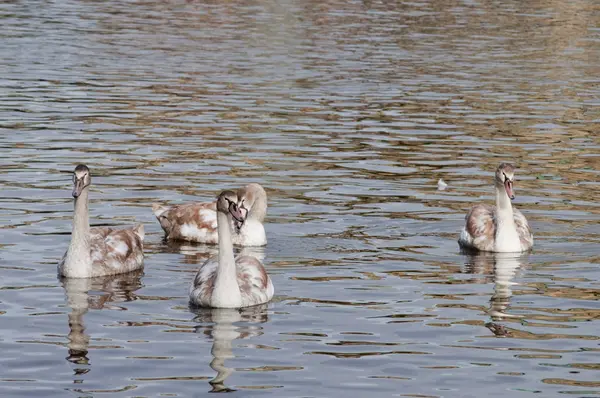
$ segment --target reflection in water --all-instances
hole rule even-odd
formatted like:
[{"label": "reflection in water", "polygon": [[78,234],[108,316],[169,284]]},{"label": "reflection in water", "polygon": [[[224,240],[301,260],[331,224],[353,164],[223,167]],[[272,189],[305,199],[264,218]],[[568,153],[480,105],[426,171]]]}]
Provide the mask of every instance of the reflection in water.
[{"label": "reflection in water", "polygon": [[[68,345],[68,351],[69,355],[66,359],[74,364],[88,366],[89,360],[87,356],[89,344],[89,336],[85,331],[85,327],[83,321],[83,316],[87,313],[89,306],[88,300],[89,298],[88,292],[90,289],[91,283],[90,279],[84,278],[76,278],[66,279],[63,280],[63,287],[65,288],[67,299],[67,305],[72,309],[68,316],[69,324]],[[88,372],[89,368],[75,368],[75,374],[83,374]]]},{"label": "reflection in water", "polygon": [[183,255],[182,262],[188,264],[201,264],[211,257],[218,254],[218,245],[212,245],[193,243],[184,241],[164,240],[163,238],[162,245],[158,247],[158,251],[164,252],[175,253]]},{"label": "reflection in water", "polygon": [[[160,250],[165,250],[171,253],[178,253],[184,256],[183,262],[187,264],[202,264],[211,257],[218,255],[218,245],[210,245],[193,243],[182,241],[169,241],[165,240],[161,243],[165,246],[156,248]],[[250,247],[234,247],[234,252],[236,256],[252,256],[263,262],[265,257],[265,247]]]},{"label": "reflection in water", "polygon": [[490,308],[488,312],[493,320],[501,321],[504,318],[522,318],[518,315],[508,314],[506,311],[509,306],[512,293],[511,286],[518,283],[512,281],[518,268],[519,268],[526,258],[526,257],[519,254],[509,253],[494,253],[494,293],[490,301]]},{"label": "reflection in water", "polygon": [[[263,335],[262,327],[255,325],[260,323],[264,323],[268,321],[267,304],[239,309],[225,309],[227,308],[212,309],[194,308],[193,312],[197,315],[194,319],[195,322],[206,323],[212,323],[212,325],[200,325],[196,327],[196,332],[210,335],[213,339],[213,344],[211,350],[213,359],[210,363],[210,367],[218,373],[213,379],[209,381],[212,387],[211,392],[227,392],[236,390],[224,386],[224,382],[234,370],[225,366],[225,360],[234,357],[232,350],[232,342],[236,339],[242,339]],[[238,322],[246,323],[239,326]]]},{"label": "reflection in water", "polygon": [[[122,309],[108,304],[119,302],[136,300],[134,292],[142,286],[141,281],[142,269],[131,273],[94,278],[62,278],[61,281],[66,293],[67,305],[72,309],[68,316],[69,324],[68,344],[68,355],[66,359],[70,362],[77,365],[74,370],[75,375],[80,375],[88,373],[90,364],[88,354],[90,337],[86,332],[83,318],[89,308],[96,309],[110,308],[115,309]],[[100,291],[99,295],[90,295],[90,291]],[[81,383],[83,380],[75,380],[74,383]]]},{"label": "reflection in water", "polygon": [[506,313],[509,307],[512,294],[511,286],[518,283],[512,281],[516,272],[522,264],[527,262],[528,254],[514,253],[498,253],[483,252],[479,253],[468,254],[467,267],[474,273],[490,273],[493,269],[494,281],[494,293],[490,300],[490,305],[488,312],[493,322],[488,322],[485,326],[498,336],[506,336],[506,331],[505,327],[497,322],[507,318],[520,318],[523,316]]}]

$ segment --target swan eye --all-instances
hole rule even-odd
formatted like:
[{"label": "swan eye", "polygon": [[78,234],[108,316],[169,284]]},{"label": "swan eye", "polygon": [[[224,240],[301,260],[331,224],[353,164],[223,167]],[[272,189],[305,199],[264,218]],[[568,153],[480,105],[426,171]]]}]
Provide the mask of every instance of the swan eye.
[{"label": "swan eye", "polygon": [[228,205],[229,208],[233,208],[235,210],[237,206],[235,202],[236,201],[233,201],[227,198],[224,199],[227,201]]}]

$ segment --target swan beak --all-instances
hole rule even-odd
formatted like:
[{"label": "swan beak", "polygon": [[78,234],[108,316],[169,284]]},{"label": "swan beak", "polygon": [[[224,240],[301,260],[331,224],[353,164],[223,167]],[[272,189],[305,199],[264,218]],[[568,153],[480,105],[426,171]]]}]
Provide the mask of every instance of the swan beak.
[{"label": "swan beak", "polygon": [[511,180],[507,179],[506,179],[504,183],[505,189],[508,196],[512,201],[515,197],[513,190],[513,183]]},{"label": "swan beak", "polygon": [[80,195],[84,187],[84,179],[82,178],[80,179],[76,179],[74,182],[74,187],[72,192],[72,196],[77,199]]},{"label": "swan beak", "polygon": [[238,232],[239,234],[243,226],[248,215],[248,209],[244,208],[243,201],[242,202],[241,206],[239,201],[236,206],[239,211],[240,218],[239,216],[234,222],[237,234]]},{"label": "swan beak", "polygon": [[234,219],[234,221],[235,233],[239,234],[240,233],[244,223],[242,220],[241,222],[239,221]]},{"label": "swan beak", "polygon": [[244,214],[242,210],[236,203],[232,202],[231,202],[229,206],[229,211],[230,213],[233,217],[236,222],[236,224],[238,223],[243,224],[245,220]]}]

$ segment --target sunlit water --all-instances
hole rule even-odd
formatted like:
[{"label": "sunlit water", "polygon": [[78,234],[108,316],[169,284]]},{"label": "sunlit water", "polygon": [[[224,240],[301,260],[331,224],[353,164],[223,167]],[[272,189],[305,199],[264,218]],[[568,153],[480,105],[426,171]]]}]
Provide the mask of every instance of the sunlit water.
[{"label": "sunlit water", "polygon": [[[434,397],[600,395],[599,221],[598,192],[600,138],[600,9],[595,1],[419,1],[413,2],[271,1],[259,2],[91,1],[37,2],[23,1],[0,3],[0,229],[0,396],[30,397],[97,396],[202,396],[209,391],[231,391],[240,396],[311,397],[422,396]],[[187,289],[196,269],[216,248],[162,243],[162,231],[151,213],[151,202],[172,203],[212,199],[221,190],[252,181],[260,182],[269,190],[268,247],[259,250],[277,291],[269,306],[241,311],[196,311],[187,307]],[[68,245],[72,218],[71,173],[77,163],[86,163],[92,171],[91,214],[92,225],[126,225],[143,221],[147,230],[145,273],[95,280],[60,281],[55,267]],[[515,205],[530,219],[536,238],[534,252],[520,256],[462,256],[455,241],[467,208],[475,201],[493,202],[492,173],[501,160],[518,165]],[[449,184],[446,190],[436,190],[440,177]]]}]

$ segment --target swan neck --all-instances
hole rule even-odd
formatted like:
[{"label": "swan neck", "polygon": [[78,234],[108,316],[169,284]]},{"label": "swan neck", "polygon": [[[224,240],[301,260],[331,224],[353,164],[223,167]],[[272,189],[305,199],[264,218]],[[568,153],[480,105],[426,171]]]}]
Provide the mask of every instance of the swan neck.
[{"label": "swan neck", "polygon": [[90,254],[90,230],[88,208],[88,188],[84,188],[79,197],[75,198],[74,203],[74,210],[71,240],[65,261],[61,271],[62,275],[69,277],[87,277],[91,276],[92,270],[92,262]]},{"label": "swan neck", "polygon": [[220,268],[227,268],[232,266],[235,267],[233,248],[232,235],[230,225],[231,221],[229,216],[220,212],[217,212],[218,234],[218,246],[219,244],[218,253]]},{"label": "swan neck", "polygon": [[496,186],[496,208],[495,217],[496,229],[494,245],[494,250],[498,252],[514,252],[521,251],[521,244],[519,235],[515,225],[513,210],[510,198],[508,196],[504,187],[500,187]]},{"label": "swan neck", "polygon": [[74,215],[73,222],[72,239],[77,236],[88,237],[90,229],[89,220],[88,193],[88,188],[84,188],[81,193],[79,197],[74,200]]},{"label": "swan neck", "polygon": [[266,217],[267,207],[267,199],[265,195],[258,195],[256,198],[248,215],[248,220],[254,220],[258,221],[262,223]]},{"label": "swan neck", "polygon": [[239,286],[237,279],[236,267],[233,248],[231,229],[232,217],[217,211],[218,235],[218,265],[213,296],[218,298],[219,301],[223,301],[230,300],[235,293],[239,294]]},{"label": "swan neck", "polygon": [[513,210],[511,200],[505,190],[504,186],[496,186],[496,205],[499,215],[504,216],[512,220],[513,214]]}]

